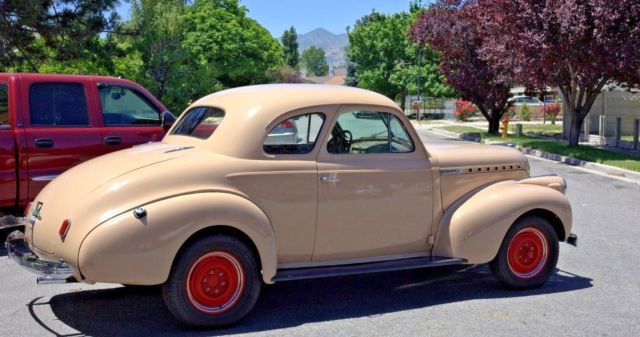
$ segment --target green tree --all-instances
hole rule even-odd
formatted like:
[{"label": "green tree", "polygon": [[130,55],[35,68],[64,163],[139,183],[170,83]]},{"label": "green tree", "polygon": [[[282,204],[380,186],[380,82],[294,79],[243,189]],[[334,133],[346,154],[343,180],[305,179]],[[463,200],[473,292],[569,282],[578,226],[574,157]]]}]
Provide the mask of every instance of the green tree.
[{"label": "green tree", "polygon": [[311,46],[303,51],[301,58],[302,63],[307,72],[307,75],[318,76],[326,76],[329,71],[329,67],[325,55],[324,49],[315,46]]},{"label": "green tree", "polygon": [[254,20],[246,16],[247,9],[239,5],[238,0],[196,0],[186,10],[184,23],[185,35],[182,45],[187,51],[198,73],[207,75],[210,80],[203,83],[190,83],[190,85],[201,85],[202,91],[209,86],[211,90],[220,83],[228,87],[261,83],[268,81],[267,72],[276,68],[283,62],[283,47],[268,31]]},{"label": "green tree", "polygon": [[97,67],[112,67],[108,53],[113,50],[110,39],[101,39],[98,34],[112,31],[117,27],[118,17],[115,11],[118,0],[86,0],[80,1],[58,0],[46,0],[16,1],[0,1],[0,68],[5,70],[38,72],[42,63],[47,63],[52,67],[54,61],[64,64],[71,64],[82,63],[85,59],[98,62]]},{"label": "green tree", "polygon": [[284,47],[284,56],[286,64],[290,67],[294,69],[298,69],[299,61],[299,54],[298,50],[299,46],[297,40],[297,34],[295,28],[291,25],[290,29],[285,31],[282,37],[282,43]]},{"label": "green tree", "polygon": [[[352,30],[348,30],[350,44],[347,50],[347,56],[352,70],[355,75],[350,82],[355,83],[360,87],[378,92],[392,99],[399,99],[401,103],[401,108],[405,109],[406,95],[420,93],[427,96],[449,97],[454,95],[454,91],[444,83],[444,79],[437,69],[438,60],[436,55],[426,47],[421,48],[410,40],[408,33],[412,24],[421,10],[418,1],[411,4],[411,13],[404,12],[389,15],[373,12],[358,20]],[[422,78],[418,89],[418,77]]]},{"label": "green tree", "polygon": [[172,111],[180,111],[191,98],[183,85],[190,82],[190,70],[187,63],[188,57],[187,51],[182,46],[185,34],[183,26],[186,7],[184,0],[132,0],[131,20],[127,24],[127,28],[135,33],[135,37],[127,39],[131,55],[128,62],[141,62],[138,73],[130,74],[135,79],[146,87]]}]

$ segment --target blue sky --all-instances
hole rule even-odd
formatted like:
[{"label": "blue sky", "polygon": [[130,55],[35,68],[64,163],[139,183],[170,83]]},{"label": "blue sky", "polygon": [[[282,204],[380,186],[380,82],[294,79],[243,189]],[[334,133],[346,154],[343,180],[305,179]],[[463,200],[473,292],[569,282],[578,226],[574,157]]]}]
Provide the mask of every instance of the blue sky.
[{"label": "blue sky", "polygon": [[[249,10],[249,16],[255,19],[277,37],[281,36],[284,31],[293,25],[299,34],[306,33],[316,28],[324,28],[334,33],[345,33],[347,26],[353,26],[356,20],[369,13],[374,9],[379,12],[386,13],[394,13],[408,10],[411,0],[279,0],[240,0],[242,5],[246,6]],[[129,3],[121,3],[117,10],[123,18],[128,17]]]}]

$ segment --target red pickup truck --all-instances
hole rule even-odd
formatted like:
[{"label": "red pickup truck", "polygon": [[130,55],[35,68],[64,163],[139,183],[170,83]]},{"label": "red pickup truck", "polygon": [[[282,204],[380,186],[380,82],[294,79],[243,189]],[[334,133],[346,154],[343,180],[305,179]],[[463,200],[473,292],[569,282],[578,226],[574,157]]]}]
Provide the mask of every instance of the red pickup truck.
[{"label": "red pickup truck", "polygon": [[67,169],[91,158],[142,143],[160,140],[176,118],[142,86],[130,81],[111,77],[43,74],[14,74],[0,73],[0,214],[21,214],[28,201],[33,199],[48,182]]}]

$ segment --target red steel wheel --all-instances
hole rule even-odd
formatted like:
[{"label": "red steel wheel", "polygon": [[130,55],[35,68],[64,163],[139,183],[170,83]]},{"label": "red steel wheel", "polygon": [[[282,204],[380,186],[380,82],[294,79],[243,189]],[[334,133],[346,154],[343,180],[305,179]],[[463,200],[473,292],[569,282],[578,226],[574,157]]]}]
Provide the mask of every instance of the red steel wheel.
[{"label": "red steel wheel", "polygon": [[508,249],[508,265],[512,273],[517,277],[523,279],[529,279],[538,275],[544,268],[548,260],[549,240],[545,234],[539,229],[533,226],[524,228],[515,234],[511,240]]},{"label": "red steel wheel", "polygon": [[519,218],[507,232],[495,257],[489,264],[490,269],[497,280],[506,287],[517,289],[529,289],[537,287],[546,282],[554,272],[557,264],[559,252],[559,241],[557,232],[551,224],[543,217],[532,215]]},{"label": "red steel wheel", "polygon": [[235,305],[242,294],[244,287],[244,274],[242,265],[238,259],[231,254],[221,251],[217,251],[206,254],[193,263],[189,271],[186,284],[188,297],[190,302],[196,310],[209,315],[224,313]]},{"label": "red steel wheel", "polygon": [[202,328],[227,326],[235,323],[247,315],[257,301],[262,284],[258,259],[248,244],[234,237],[220,234],[203,237],[188,243],[176,257],[167,281],[162,286],[162,292],[164,300],[170,312],[182,323],[189,326]]}]

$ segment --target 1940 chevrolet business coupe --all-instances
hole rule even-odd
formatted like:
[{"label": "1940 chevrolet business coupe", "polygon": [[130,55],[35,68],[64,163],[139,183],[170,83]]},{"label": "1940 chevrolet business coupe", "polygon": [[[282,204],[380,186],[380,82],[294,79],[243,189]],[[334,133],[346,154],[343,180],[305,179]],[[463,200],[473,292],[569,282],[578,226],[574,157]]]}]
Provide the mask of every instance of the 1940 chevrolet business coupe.
[{"label": "1940 chevrolet business coupe", "polygon": [[168,308],[178,320],[192,326],[218,326],[234,323],[247,314],[256,303],[262,284],[299,279],[449,265],[489,263],[495,278],[510,288],[531,288],[543,284],[555,270],[561,240],[576,245],[577,237],[571,233],[572,217],[564,179],[554,176],[530,178],[527,159],[514,149],[474,144],[424,145],[396,103],[370,91],[336,86],[298,85],[265,85],[226,90],[201,98],[187,109],[160,143],[153,143],[99,157],[71,169],[51,182],[28,207],[24,232],[14,232],[6,239],[9,256],[21,265],[39,274],[39,282],[103,282],[130,285],[160,285]]}]

